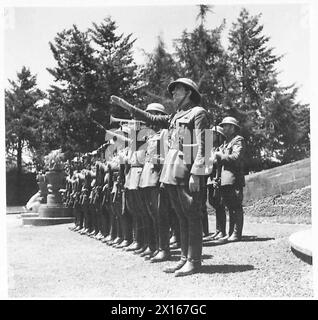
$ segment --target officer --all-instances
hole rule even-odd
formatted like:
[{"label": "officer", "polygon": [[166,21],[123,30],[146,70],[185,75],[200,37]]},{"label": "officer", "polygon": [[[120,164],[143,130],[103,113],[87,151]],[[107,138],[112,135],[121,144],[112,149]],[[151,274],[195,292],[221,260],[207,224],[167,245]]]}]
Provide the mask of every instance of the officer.
[{"label": "officer", "polygon": [[[226,236],[226,217],[225,208],[221,200],[220,188],[221,178],[221,166],[216,164],[213,166],[212,164],[212,172],[209,176],[207,181],[208,195],[208,200],[210,205],[215,209],[216,223],[216,230],[213,234],[206,238],[206,240],[215,240]],[[211,152],[211,159],[213,162],[214,153],[220,151],[220,148],[222,148],[225,138],[224,132],[222,127],[218,126],[213,126],[212,130],[213,134],[213,146]]]},{"label": "officer", "polygon": [[[202,223],[201,219],[202,191],[204,182],[205,168],[205,156],[204,158],[205,147],[204,130],[208,128],[208,122],[206,110],[201,107],[197,106],[201,101],[201,97],[197,85],[191,80],[187,78],[180,78],[168,84],[168,92],[172,95],[175,111],[171,116],[152,115],[137,108],[116,97],[112,96],[111,101],[127,109],[136,115],[139,119],[149,121],[159,126],[164,127],[168,122],[169,126],[169,148],[160,177],[161,186],[163,190],[160,202],[169,199],[178,216],[180,227],[181,255],[180,260],[174,267],[166,269],[164,272],[175,273],[175,276],[184,276],[192,274],[199,271],[201,266],[202,246]],[[197,152],[194,152],[194,140],[196,140]]]},{"label": "officer", "polygon": [[226,138],[224,145],[221,150],[214,153],[214,162],[222,166],[221,173],[221,188],[220,188],[222,200],[227,208],[229,209],[230,221],[230,226],[233,225],[233,233],[230,229],[230,235],[227,241],[230,242],[241,240],[243,225],[243,209],[242,205],[243,197],[243,187],[245,186],[244,169],[244,159],[245,145],[244,138],[239,134],[240,130],[240,127],[237,120],[233,117],[225,117],[220,124],[223,129],[224,134]]}]

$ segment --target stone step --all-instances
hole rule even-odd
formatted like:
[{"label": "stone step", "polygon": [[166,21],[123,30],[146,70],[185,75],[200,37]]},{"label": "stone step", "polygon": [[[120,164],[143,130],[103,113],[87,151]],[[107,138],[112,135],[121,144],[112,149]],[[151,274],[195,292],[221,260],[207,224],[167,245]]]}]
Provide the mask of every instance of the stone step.
[{"label": "stone step", "polygon": [[293,234],[289,237],[289,241],[291,245],[292,249],[293,252],[298,256],[307,262],[313,261],[312,260],[312,229],[308,229],[306,230],[300,231]]},{"label": "stone step", "polygon": [[28,217],[26,218],[22,218],[22,222],[23,226],[44,226],[60,224],[69,223],[73,223],[75,219],[74,217],[58,217],[54,218],[48,217]]}]

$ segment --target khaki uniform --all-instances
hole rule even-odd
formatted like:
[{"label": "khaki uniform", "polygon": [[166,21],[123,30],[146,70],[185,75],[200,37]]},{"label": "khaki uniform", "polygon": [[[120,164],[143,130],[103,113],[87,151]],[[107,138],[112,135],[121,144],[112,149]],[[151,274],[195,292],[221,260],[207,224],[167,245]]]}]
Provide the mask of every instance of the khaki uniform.
[{"label": "khaki uniform", "polygon": [[230,215],[230,222],[233,226],[233,233],[240,239],[242,235],[243,221],[243,210],[242,206],[243,196],[243,187],[245,186],[244,167],[244,159],[245,145],[244,138],[239,135],[235,135],[229,142],[225,143],[221,150],[223,154],[221,177],[221,196],[225,206],[229,209]]},{"label": "khaki uniform", "polygon": [[178,110],[174,115],[168,116],[151,115],[141,111],[136,111],[137,115],[142,120],[146,120],[158,126],[165,127],[168,123],[169,127],[169,148],[160,177],[160,181],[162,185],[163,198],[168,199],[176,212],[180,223],[181,259],[187,259],[190,261],[200,261],[202,253],[202,225],[201,216],[202,194],[201,192],[190,193],[188,185],[190,174],[198,175],[200,178],[201,191],[204,184],[205,167],[204,154],[205,148],[204,129],[208,128],[208,121],[206,111],[200,107],[193,107],[189,106],[183,110]]}]

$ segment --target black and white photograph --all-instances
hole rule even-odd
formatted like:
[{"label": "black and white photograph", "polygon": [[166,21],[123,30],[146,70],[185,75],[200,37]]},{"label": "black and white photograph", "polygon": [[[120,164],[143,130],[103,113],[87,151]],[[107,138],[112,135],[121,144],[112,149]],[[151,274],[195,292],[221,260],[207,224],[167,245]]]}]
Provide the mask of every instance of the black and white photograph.
[{"label": "black and white photograph", "polygon": [[3,23],[2,41],[3,81],[1,117],[3,157],[1,235],[1,298],[7,300],[41,299],[56,300],[132,300],[153,300],[193,300],[192,308],[156,306],[150,310],[119,305],[110,310],[111,315],[179,314],[208,314],[205,305],[195,304],[195,300],[313,300],[316,296],[313,258],[315,249],[312,182],[313,143],[317,118],[314,113],[316,90],[313,85],[315,32],[317,8],[313,1],[99,1],[87,2],[76,0],[60,2],[46,1],[6,1],[2,7]]}]

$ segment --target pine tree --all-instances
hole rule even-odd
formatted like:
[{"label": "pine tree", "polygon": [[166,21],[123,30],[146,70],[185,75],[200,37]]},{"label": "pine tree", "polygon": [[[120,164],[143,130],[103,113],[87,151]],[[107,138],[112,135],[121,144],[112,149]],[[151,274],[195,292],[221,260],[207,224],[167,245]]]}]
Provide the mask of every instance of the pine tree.
[{"label": "pine tree", "polygon": [[227,76],[228,70],[228,57],[221,43],[221,35],[225,25],[225,21],[217,28],[209,30],[205,28],[204,23],[207,10],[200,10],[199,16],[202,22],[191,32],[183,31],[181,37],[174,42],[176,52],[177,60],[180,66],[179,73],[186,77],[188,77],[197,82],[202,93],[202,106],[206,108],[210,115],[211,121],[214,125],[221,120],[223,115],[223,104],[225,88],[224,80]]},{"label": "pine tree", "polygon": [[30,70],[24,66],[23,66],[20,72],[17,73],[17,81],[9,80],[11,88],[5,91],[5,100],[6,142],[6,149],[7,155],[11,153],[15,154],[18,176],[21,175],[23,166],[22,159],[23,147],[36,148],[40,145],[40,135],[38,129],[40,118],[40,108],[37,106],[39,101],[45,98],[45,93],[37,88],[36,75],[32,75]]},{"label": "pine tree", "polygon": [[117,95],[132,100],[137,80],[136,75],[136,66],[133,60],[132,53],[133,40],[131,40],[131,35],[125,36],[116,34],[117,26],[110,18],[106,18],[100,25],[94,23],[92,28],[84,32],[79,31],[75,24],[72,29],[58,33],[50,47],[57,62],[57,68],[47,70],[54,76],[57,85],[50,88],[50,105],[52,112],[52,116],[58,124],[56,127],[61,145],[64,150],[72,150],[76,152],[85,152],[93,150],[100,146],[104,141],[104,132],[97,126],[93,120],[97,120],[105,127],[109,127],[109,111],[111,107],[109,101],[111,95]]},{"label": "pine tree", "polygon": [[[261,170],[264,163],[269,162],[274,158],[284,162],[287,158],[292,159],[291,152],[296,148],[291,148],[292,132],[304,136],[298,126],[298,119],[296,113],[300,114],[305,107],[295,104],[295,96],[297,92],[293,86],[284,88],[280,86],[277,77],[276,64],[283,58],[273,53],[274,49],[268,46],[270,38],[263,35],[263,26],[258,23],[261,15],[251,16],[246,9],[242,9],[236,23],[233,23],[232,28],[229,33],[230,76],[226,79],[227,93],[224,100],[224,106],[227,114],[237,117],[243,126],[242,133],[245,137],[247,142],[247,164],[250,170]],[[288,119],[290,130],[285,126]],[[306,119],[305,111],[303,111]]]},{"label": "pine tree", "polygon": [[141,67],[140,72],[140,87],[143,89],[139,92],[145,93],[141,102],[143,102],[143,106],[148,104],[154,102],[162,103],[166,108],[168,112],[173,110],[172,107],[172,100],[167,90],[168,84],[172,81],[178,78],[178,70],[176,62],[174,60],[172,55],[166,51],[165,44],[162,38],[159,35],[158,39],[158,43],[156,47],[152,53],[146,53],[147,60],[144,66]]}]

